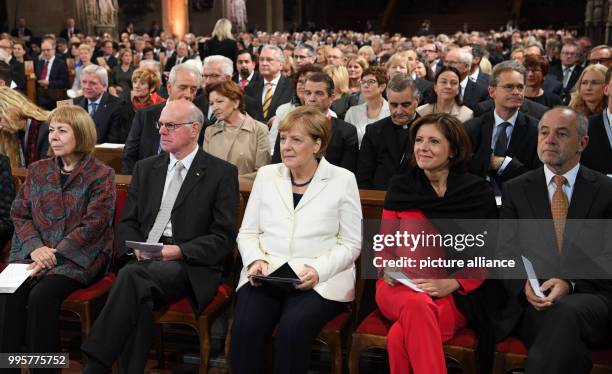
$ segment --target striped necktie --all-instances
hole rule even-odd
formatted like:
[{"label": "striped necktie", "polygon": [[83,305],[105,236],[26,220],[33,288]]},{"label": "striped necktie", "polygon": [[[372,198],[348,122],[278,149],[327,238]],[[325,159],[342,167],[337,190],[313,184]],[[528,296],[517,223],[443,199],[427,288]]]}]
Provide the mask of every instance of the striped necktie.
[{"label": "striped necktie", "polygon": [[273,94],[272,92],[273,84],[272,82],[267,82],[269,83],[266,83],[267,88],[265,94],[263,105],[263,115],[264,119],[268,117],[268,113],[270,108]]}]

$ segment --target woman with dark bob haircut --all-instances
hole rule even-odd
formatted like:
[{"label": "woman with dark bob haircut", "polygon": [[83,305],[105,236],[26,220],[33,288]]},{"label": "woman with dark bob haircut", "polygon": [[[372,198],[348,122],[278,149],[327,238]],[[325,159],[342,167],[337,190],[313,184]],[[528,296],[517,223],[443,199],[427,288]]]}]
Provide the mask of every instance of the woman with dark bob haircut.
[{"label": "woman with dark bob haircut", "polygon": [[[412,165],[391,180],[384,205],[381,229],[383,234],[405,231],[437,235],[449,233],[450,225],[439,225],[440,220],[497,218],[497,209],[493,191],[484,179],[467,173],[466,166],[470,158],[470,141],[462,123],[452,115],[444,113],[426,115],[418,120],[410,127],[410,140],[412,147]],[[472,315],[479,304],[472,297],[483,283],[483,279],[463,279],[447,269],[415,272],[412,268],[380,267],[381,276],[376,285],[376,301],[382,315],[393,323],[387,336],[391,373],[446,373],[443,343],[451,339],[457,331],[475,319]],[[427,247],[422,245],[415,248],[395,246],[383,250],[380,254],[386,261],[405,257],[427,256],[446,258],[453,256],[457,250],[440,245]],[[406,287],[396,281],[398,272],[402,272],[421,292]]]},{"label": "woman with dark bob haircut", "polygon": [[547,59],[539,55],[529,54],[524,57],[523,64],[527,71],[525,93],[525,97],[531,100],[550,108],[560,105],[562,105],[562,100],[559,96],[552,93],[548,93],[543,90],[542,86],[544,79],[548,73],[548,63]]},{"label": "woman with dark bob haircut", "polygon": [[459,119],[459,121],[464,122],[472,118],[473,114],[472,110],[462,104],[461,91],[460,84],[461,80],[460,75],[457,69],[449,66],[445,66],[436,74],[433,89],[433,93],[430,97],[429,103],[418,107],[417,112],[421,117],[433,113],[448,113]]}]

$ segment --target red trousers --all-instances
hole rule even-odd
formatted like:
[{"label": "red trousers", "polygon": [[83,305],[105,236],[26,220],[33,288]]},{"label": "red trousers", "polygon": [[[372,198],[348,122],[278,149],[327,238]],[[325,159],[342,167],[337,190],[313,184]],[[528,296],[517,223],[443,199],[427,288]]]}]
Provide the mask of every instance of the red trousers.
[{"label": "red trousers", "polygon": [[380,311],[388,319],[393,322],[387,337],[387,346],[390,363],[391,373],[396,374],[433,374],[446,373],[446,367],[443,349],[443,342],[450,340],[459,329],[466,325],[466,320],[457,307],[451,294],[442,298],[433,299],[425,293],[416,292],[403,285],[390,286],[381,279],[376,283],[376,301]]}]

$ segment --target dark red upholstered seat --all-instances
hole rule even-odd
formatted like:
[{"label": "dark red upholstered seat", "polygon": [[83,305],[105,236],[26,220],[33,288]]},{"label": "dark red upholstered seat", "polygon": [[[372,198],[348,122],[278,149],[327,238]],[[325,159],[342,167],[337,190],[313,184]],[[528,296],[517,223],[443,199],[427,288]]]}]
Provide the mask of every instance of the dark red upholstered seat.
[{"label": "dark red upholstered seat", "polygon": [[109,291],[112,286],[115,276],[114,272],[107,274],[101,279],[88,287],[78,290],[73,293],[66,299],[72,301],[83,301],[98,297],[103,295]]},{"label": "dark red upholstered seat", "polygon": [[[211,313],[212,311],[216,311],[219,307],[223,306],[232,293],[232,288],[224,283],[220,283],[217,290],[217,293],[209,304],[202,313],[202,315],[206,315]],[[181,313],[186,314],[193,314],[194,310],[188,298],[183,298],[183,299],[173,304],[169,307],[169,311]]]}]

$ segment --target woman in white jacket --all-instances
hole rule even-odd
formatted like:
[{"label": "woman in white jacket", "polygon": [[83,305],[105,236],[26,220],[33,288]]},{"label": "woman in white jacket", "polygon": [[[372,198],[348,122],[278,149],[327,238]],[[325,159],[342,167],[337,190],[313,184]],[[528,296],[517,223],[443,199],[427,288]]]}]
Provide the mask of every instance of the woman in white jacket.
[{"label": "woman in white jacket", "polygon": [[[355,263],[361,248],[361,223],[362,215],[358,187],[353,173],[330,164],[322,157],[331,137],[327,118],[315,108],[300,107],[290,111],[279,126],[282,163],[270,165],[260,168],[254,183],[237,240],[244,267],[241,272],[231,337],[231,365],[233,374],[264,372],[264,345],[277,325],[274,341],[274,373],[307,373],[311,343],[325,323],[346,308],[346,304],[354,299]],[[285,285],[254,280],[253,275],[268,275],[297,279],[293,284]]]}]

